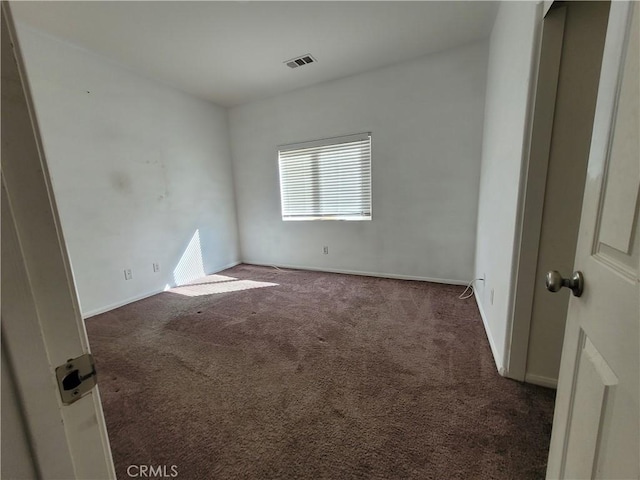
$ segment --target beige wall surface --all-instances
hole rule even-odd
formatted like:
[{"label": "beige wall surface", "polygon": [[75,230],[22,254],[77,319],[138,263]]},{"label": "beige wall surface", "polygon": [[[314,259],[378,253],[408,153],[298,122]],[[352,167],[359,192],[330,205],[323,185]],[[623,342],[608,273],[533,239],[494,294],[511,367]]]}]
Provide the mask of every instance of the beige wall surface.
[{"label": "beige wall surface", "polygon": [[[226,109],[134,73],[100,55],[18,24],[18,37],[21,44],[51,177],[83,314],[88,316],[163,290],[167,286],[185,282],[219,270],[239,261],[235,206]],[[132,279],[125,280],[124,269],[132,270]],[[154,272],[153,263],[159,264],[160,270]]]},{"label": "beige wall surface", "polygon": [[[487,42],[479,42],[366,73],[317,85],[231,109],[229,114],[242,258],[248,262],[467,283],[472,277],[476,226],[476,208],[482,144],[482,130],[488,47]],[[372,221],[282,221],[280,200],[277,146],[361,132],[372,132]],[[328,254],[323,254],[323,246],[328,246]]]}]

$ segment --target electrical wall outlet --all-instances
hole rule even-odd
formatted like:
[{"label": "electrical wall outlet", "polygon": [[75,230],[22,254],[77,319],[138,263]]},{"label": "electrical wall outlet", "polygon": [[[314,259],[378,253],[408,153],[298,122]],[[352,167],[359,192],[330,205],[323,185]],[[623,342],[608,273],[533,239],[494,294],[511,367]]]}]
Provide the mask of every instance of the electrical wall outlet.
[{"label": "electrical wall outlet", "polygon": [[328,246],[324,246],[323,249],[323,254],[328,254],[329,252]]},{"label": "electrical wall outlet", "polygon": [[154,272],[158,272],[160,271],[160,267],[159,263],[155,262],[153,264],[153,270]]},{"label": "electrical wall outlet", "polygon": [[126,269],[125,268],[124,273],[125,280],[131,280],[132,278],[132,270],[130,269]]}]

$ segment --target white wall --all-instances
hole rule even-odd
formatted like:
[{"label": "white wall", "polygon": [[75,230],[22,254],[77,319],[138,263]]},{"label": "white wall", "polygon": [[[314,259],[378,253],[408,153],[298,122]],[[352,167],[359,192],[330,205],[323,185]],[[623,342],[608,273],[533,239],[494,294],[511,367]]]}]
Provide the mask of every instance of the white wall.
[{"label": "white wall", "polygon": [[504,373],[505,359],[510,326],[514,276],[513,267],[515,261],[514,250],[519,209],[521,177],[527,132],[527,112],[532,76],[532,57],[537,48],[535,40],[540,11],[536,2],[502,2],[491,35],[487,84],[478,211],[477,244],[475,254],[475,277],[485,277],[485,282],[479,282],[476,295],[499,372]]},{"label": "white wall", "polygon": [[[466,282],[473,274],[478,189],[488,45],[482,42],[363,74],[318,85],[231,109],[229,116],[242,257],[248,263],[269,264]],[[337,221],[285,222],[281,220],[277,150],[278,145],[367,131],[372,131],[372,221],[341,222]],[[323,255],[321,248],[329,246],[329,255]]]},{"label": "white wall", "polygon": [[[83,313],[89,315],[162,290],[167,285],[218,270],[239,260],[232,175],[226,114],[224,109],[135,74],[95,54],[19,25],[18,29],[65,237],[68,247]],[[132,268],[133,280],[124,281],[124,268]],[[160,263],[160,272],[153,273],[152,262]],[[199,243],[194,237],[198,231]]]}]

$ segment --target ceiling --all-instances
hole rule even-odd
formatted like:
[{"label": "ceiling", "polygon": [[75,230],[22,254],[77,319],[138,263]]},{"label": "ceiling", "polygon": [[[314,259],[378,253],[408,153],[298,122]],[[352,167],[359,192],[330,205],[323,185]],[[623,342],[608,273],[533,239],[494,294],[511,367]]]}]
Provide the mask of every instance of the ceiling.
[{"label": "ceiling", "polygon": [[[403,2],[331,1],[325,2],[289,1],[281,2],[259,1],[250,2],[186,1],[87,1],[83,2],[32,1],[10,3],[16,20],[105,56],[140,73],[223,106],[233,106],[322,82],[356,74],[458,46],[488,37],[497,11],[497,2],[469,1],[438,2],[424,1]],[[314,56],[318,62],[294,69],[287,67],[283,61],[308,53]]]}]

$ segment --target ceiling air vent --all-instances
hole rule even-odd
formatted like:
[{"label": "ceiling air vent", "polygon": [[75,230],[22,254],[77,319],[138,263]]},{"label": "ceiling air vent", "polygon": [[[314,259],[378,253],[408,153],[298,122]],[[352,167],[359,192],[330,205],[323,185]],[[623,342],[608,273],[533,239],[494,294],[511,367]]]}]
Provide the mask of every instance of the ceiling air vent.
[{"label": "ceiling air vent", "polygon": [[294,58],[287,61],[283,62],[284,63],[291,68],[297,68],[297,67],[316,62],[315,58],[312,57],[310,53],[299,57]]}]

